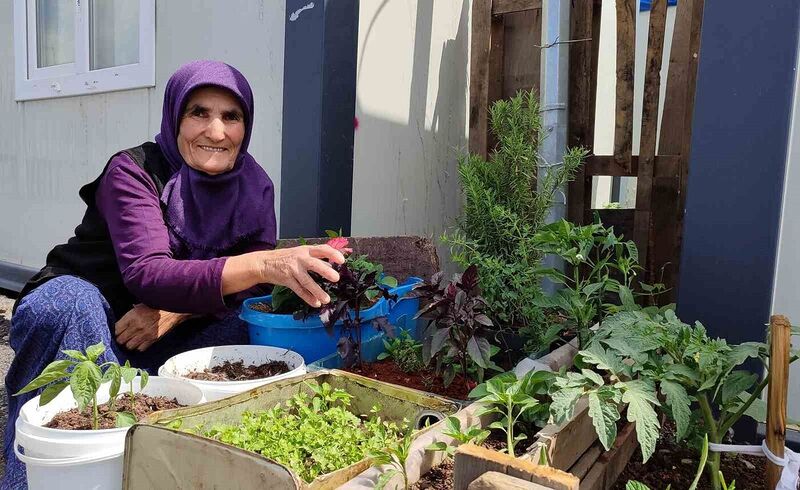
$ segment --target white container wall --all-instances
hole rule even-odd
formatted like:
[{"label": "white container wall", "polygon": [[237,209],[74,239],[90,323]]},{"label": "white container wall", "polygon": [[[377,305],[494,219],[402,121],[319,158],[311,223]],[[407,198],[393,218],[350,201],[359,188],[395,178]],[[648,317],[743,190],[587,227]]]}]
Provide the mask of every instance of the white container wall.
[{"label": "white container wall", "polygon": [[0,111],[0,132],[4,140],[0,155],[0,208],[5,211],[0,227],[0,261],[36,268],[43,266],[46,254],[55,244],[65,241],[79,222],[85,208],[78,196],[79,187],[95,178],[113,153],[152,139],[159,129],[164,86],[170,75],[183,63],[200,58],[219,59],[237,67],[250,80],[255,96],[255,125],[250,151],[272,177],[276,188],[276,203],[279,198],[281,156],[285,3],[281,0],[231,0],[223,2],[212,0],[158,0],[156,4],[156,87],[91,95],[21,102],[14,101],[14,54],[12,1],[0,2]]},{"label": "white container wall", "polygon": [[[797,243],[800,238],[800,78],[795,79],[795,89],[786,165],[786,174],[784,178],[784,190],[776,265],[776,272],[773,290],[772,313],[787,316],[794,326],[800,324],[800,254]],[[794,362],[790,368],[788,403],[788,418],[795,421],[800,420],[800,363]],[[798,347],[798,337],[794,336],[792,340],[794,348]],[[760,196],[754,195],[752,205],[757,205]],[[754,329],[761,326],[753,325]],[[800,73],[796,68],[795,74]]]},{"label": "white container wall", "polygon": [[[467,139],[470,15],[471,3],[467,0],[387,0],[379,2],[360,2],[356,114],[359,124],[355,136],[352,223],[352,235],[402,235],[415,234],[438,237],[460,211],[460,194],[457,171],[457,157],[467,151]],[[449,255],[440,249],[440,256],[443,260]]]}]

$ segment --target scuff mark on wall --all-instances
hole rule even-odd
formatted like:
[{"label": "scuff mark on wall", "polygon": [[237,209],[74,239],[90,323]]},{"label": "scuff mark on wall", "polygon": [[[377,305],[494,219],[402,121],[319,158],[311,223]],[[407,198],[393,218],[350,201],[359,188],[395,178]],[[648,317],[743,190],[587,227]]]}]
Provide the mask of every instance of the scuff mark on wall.
[{"label": "scuff mark on wall", "polygon": [[314,2],[310,2],[310,3],[291,13],[289,20],[292,22],[298,20],[299,16],[303,11],[313,9],[315,5]]}]

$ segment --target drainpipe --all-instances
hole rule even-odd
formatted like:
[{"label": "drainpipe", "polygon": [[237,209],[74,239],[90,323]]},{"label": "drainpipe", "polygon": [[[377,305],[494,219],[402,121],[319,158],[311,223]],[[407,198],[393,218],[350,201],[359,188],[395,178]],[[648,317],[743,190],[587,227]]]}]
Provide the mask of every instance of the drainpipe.
[{"label": "drainpipe", "polygon": [[[543,162],[539,168],[540,175],[544,176],[556,165],[561,162],[567,147],[567,111],[569,64],[569,43],[557,43],[568,41],[570,36],[569,15],[570,0],[543,0],[542,5],[541,60],[540,99],[544,132],[546,136],[541,147],[541,155]],[[562,188],[555,193],[547,220],[548,224],[566,217],[566,188]],[[545,266],[556,267],[563,271],[563,261],[553,256],[547,256],[544,261]],[[548,293],[555,291],[556,285],[545,279],[543,286]]]}]

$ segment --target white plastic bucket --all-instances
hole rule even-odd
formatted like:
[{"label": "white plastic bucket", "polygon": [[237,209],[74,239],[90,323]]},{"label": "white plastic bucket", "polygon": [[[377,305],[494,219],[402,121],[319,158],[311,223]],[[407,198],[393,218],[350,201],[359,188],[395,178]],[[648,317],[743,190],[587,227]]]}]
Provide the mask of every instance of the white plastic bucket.
[{"label": "white plastic bucket", "polygon": [[122,488],[122,477],[124,461],[123,452],[108,454],[91,455],[73,458],[50,459],[33,457],[20,453],[16,440],[14,449],[18,459],[26,465],[27,481],[29,490],[62,488],[66,485],[73,488],[83,488],[95,490],[117,490]]},{"label": "white plastic bucket", "polygon": [[[82,488],[122,488],[122,469],[125,438],[128,428],[121,428],[94,430],[72,430],[54,429],[42,427],[58,413],[77,407],[70,389],[67,388],[47,405],[39,408],[39,396],[35,397],[24,404],[15,423],[15,436],[14,449],[20,460],[26,464],[28,483],[30,490],[58,488],[66,481],[81,482]],[[171,396],[184,405],[195,405],[204,402],[202,391],[184,380],[151,376],[142,393],[152,396]],[[104,383],[98,393],[98,403],[105,403],[109,398],[108,390],[111,383]],[[139,392],[140,380],[137,376],[133,383],[135,392]],[[127,392],[129,388],[124,382],[120,392]]]},{"label": "white plastic bucket", "polygon": [[[168,359],[158,370],[159,376],[184,379],[201,389],[207,401],[212,401],[224,398],[253,389],[272,382],[302,375],[306,373],[306,368],[303,358],[298,353],[282,348],[257,345],[229,345],[203,348],[185,352]],[[285,361],[290,368],[289,372],[273,377],[242,381],[211,381],[191,379],[184,377],[192,372],[205,370],[222,364],[226,361],[235,362],[241,361],[246,365],[259,365],[272,361]]]}]

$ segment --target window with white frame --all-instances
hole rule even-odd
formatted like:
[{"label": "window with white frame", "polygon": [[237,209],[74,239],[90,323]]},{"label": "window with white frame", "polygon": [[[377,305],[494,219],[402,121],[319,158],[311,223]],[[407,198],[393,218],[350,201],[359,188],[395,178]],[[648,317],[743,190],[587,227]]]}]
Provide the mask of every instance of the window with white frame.
[{"label": "window with white frame", "polygon": [[155,0],[14,0],[14,25],[16,101],[28,100],[86,94],[155,86]]}]

